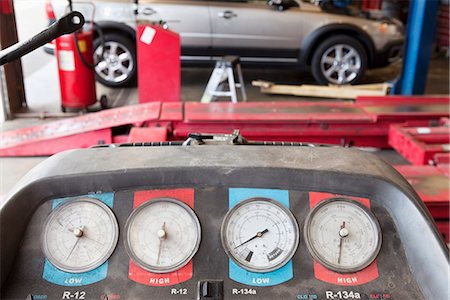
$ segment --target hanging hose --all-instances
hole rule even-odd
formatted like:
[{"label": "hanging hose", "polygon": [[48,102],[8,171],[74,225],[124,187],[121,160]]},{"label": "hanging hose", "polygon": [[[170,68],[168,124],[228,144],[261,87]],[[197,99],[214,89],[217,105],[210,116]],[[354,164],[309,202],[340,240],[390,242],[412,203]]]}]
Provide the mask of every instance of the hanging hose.
[{"label": "hanging hose", "polygon": [[[78,41],[77,33],[73,33],[74,38],[75,46],[77,54],[83,64],[84,65],[89,69],[91,69],[95,74],[95,69],[96,65],[95,62],[92,64],[86,61],[86,60],[82,54],[80,48]],[[103,31],[99,25],[92,21],[91,21],[94,31],[96,31],[100,40],[100,46],[102,50],[101,55],[102,59],[103,58],[105,50],[105,42],[104,35]],[[105,109],[110,108],[108,104],[108,99],[106,95],[102,95],[99,101],[102,109]],[[92,50],[94,50],[92,54],[94,57],[95,53],[95,49]],[[99,59],[99,61],[97,63],[101,61]]]},{"label": "hanging hose", "polygon": [[[82,63],[87,69],[91,70],[95,76],[95,69],[96,65],[95,60],[95,49],[93,49],[93,53],[89,54],[93,56],[94,63],[92,64],[86,60],[82,53],[80,49],[79,39],[76,31],[73,36],[76,52]],[[93,4],[93,8],[92,21],[85,22],[92,24],[92,29],[96,32],[98,37],[100,40],[101,54],[101,58],[103,58],[105,51],[105,40],[103,31],[100,26],[93,21],[95,14],[95,5]],[[102,95],[99,100],[101,108],[104,109],[109,108],[108,103],[108,99],[106,95]],[[69,10],[71,11],[73,8],[72,4],[72,0],[68,0],[69,4]],[[94,83],[94,95],[95,93],[95,81]],[[80,31],[81,33],[82,29],[81,27]],[[95,94],[94,96],[95,100],[96,98]],[[97,63],[101,61],[100,59]]]},{"label": "hanging hose", "polygon": [[[105,45],[104,34],[101,28],[101,27],[94,22],[93,21],[89,21],[86,23],[92,23],[94,31],[96,31],[100,40],[100,46],[102,50],[101,58],[103,55],[105,50],[104,43]],[[76,51],[80,59],[84,65],[88,68],[95,70],[96,64],[91,64],[85,60],[83,56],[79,47],[78,38],[76,33],[74,33],[74,39],[76,47]]]},{"label": "hanging hose", "polygon": [[[74,39],[76,51],[79,57],[82,62],[87,68],[95,70],[96,63],[92,64],[91,64],[86,61],[81,52],[78,41],[77,33],[75,31],[74,35]],[[100,39],[100,43],[102,51],[101,57],[102,56],[103,58],[104,50],[104,44],[105,44],[103,31],[102,30],[94,21],[87,21],[84,23],[91,23],[93,27],[94,31],[96,31]],[[69,11],[73,11],[73,5],[72,0],[68,0],[68,5]],[[94,12],[95,10],[95,5],[94,7]]]}]

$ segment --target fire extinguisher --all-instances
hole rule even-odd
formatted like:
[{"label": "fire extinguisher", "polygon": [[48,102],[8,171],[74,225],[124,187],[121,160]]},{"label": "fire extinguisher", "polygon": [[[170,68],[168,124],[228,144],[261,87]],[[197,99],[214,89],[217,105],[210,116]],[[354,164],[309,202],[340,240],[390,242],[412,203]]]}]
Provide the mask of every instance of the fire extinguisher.
[{"label": "fire extinguisher", "polygon": [[[56,52],[61,95],[61,108],[64,113],[67,108],[72,109],[87,111],[87,108],[97,102],[95,82],[95,68],[93,60],[93,46],[94,28],[99,28],[91,21],[92,25],[90,29],[83,29],[73,34],[63,35],[55,40]],[[105,96],[102,96],[101,104],[103,108],[106,100]],[[69,1],[69,7],[72,12],[72,1]],[[100,36],[102,37],[101,31]]]}]

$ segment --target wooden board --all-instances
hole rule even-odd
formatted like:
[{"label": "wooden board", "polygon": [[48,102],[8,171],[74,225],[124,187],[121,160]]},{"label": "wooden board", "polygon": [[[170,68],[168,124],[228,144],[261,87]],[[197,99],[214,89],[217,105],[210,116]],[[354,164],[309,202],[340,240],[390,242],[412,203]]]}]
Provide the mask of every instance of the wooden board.
[{"label": "wooden board", "polygon": [[265,81],[253,81],[251,85],[260,87],[262,93],[276,94],[300,96],[328,98],[351,99],[355,99],[359,96],[383,96],[387,95],[391,87],[391,85],[387,83],[380,83],[374,84],[337,86],[333,85],[328,86],[310,85],[279,85]]}]

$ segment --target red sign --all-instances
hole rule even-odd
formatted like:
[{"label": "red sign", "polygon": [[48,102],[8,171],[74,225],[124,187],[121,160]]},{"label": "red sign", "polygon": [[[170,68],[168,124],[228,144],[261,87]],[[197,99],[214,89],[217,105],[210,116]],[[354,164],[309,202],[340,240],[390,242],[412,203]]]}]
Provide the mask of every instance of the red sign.
[{"label": "red sign", "polygon": [[146,67],[138,68],[138,91],[139,103],[143,103],[155,101],[166,102],[180,102],[181,73],[180,56],[180,37],[178,33],[153,25],[140,23],[137,27],[137,65]]},{"label": "red sign", "polygon": [[[328,269],[319,263],[314,260],[314,274],[317,279],[325,282],[337,285],[344,286],[355,286],[367,283],[374,280],[379,276],[377,264],[377,260],[374,260],[369,266],[360,271],[353,273],[343,274],[332,271]],[[370,200],[366,198],[353,197],[349,196],[344,196],[335,194],[315,192],[309,192],[310,205],[310,209],[314,207],[319,203],[330,198],[341,197],[349,198],[359,202],[365,206],[370,209]]]},{"label": "red sign", "polygon": [[[186,265],[178,270],[169,273],[159,274],[153,273],[143,269],[138,266],[130,259],[129,266],[129,271],[128,275],[129,279],[142,284],[152,286],[171,286],[191,279],[193,274],[193,265],[192,260]],[[194,207],[194,189],[174,189],[168,190],[155,190],[139,191],[134,193],[134,199],[133,208],[136,208],[145,202],[160,198],[173,198],[185,203],[192,208]]]}]

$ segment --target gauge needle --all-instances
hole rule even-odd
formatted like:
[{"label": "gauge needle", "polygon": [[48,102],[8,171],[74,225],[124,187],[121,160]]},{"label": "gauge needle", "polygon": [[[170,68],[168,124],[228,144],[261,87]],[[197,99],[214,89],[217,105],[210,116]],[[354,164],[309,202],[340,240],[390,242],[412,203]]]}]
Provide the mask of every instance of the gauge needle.
[{"label": "gauge needle", "polygon": [[69,259],[73,252],[76,247],[81,239],[81,238],[83,235],[83,231],[84,227],[83,226],[79,228],[76,228],[72,231],[74,235],[77,239],[74,245],[70,251],[66,259],[66,262]]},{"label": "gauge needle", "polygon": [[160,258],[162,245],[162,241],[166,238],[165,223],[166,222],[164,222],[161,229],[160,230],[159,229],[157,233],[159,240],[159,244],[157,260],[157,265],[159,265]]},{"label": "gauge needle", "polygon": [[83,238],[84,238],[88,240],[92,241],[102,246],[104,246],[104,243],[102,243],[90,237],[84,232],[83,234]]},{"label": "gauge needle", "polygon": [[268,232],[268,229],[263,229],[265,230],[256,233],[256,235],[247,240],[234,248],[235,249],[259,237],[262,237],[264,234]]},{"label": "gauge needle", "polygon": [[341,259],[342,247],[343,243],[343,239],[348,236],[349,233],[347,228],[345,226],[345,222],[344,220],[340,228],[339,233],[340,238],[339,249],[338,260],[338,264],[340,264]]}]

